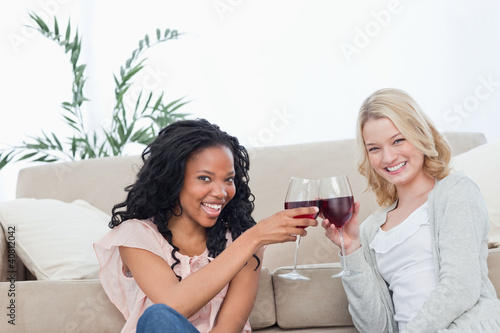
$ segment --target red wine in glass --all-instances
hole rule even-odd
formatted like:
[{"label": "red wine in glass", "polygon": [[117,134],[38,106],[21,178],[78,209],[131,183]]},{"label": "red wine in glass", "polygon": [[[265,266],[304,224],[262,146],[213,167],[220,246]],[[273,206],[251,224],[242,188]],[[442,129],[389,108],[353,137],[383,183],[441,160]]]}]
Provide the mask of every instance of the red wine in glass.
[{"label": "red wine in glass", "polygon": [[327,219],[332,223],[338,228],[343,227],[346,222],[349,221],[352,216],[354,204],[353,196],[344,196],[346,197],[341,197],[325,199],[320,200],[320,209],[326,219]]},{"label": "red wine in glass", "polygon": [[[319,200],[308,200],[306,201],[285,202],[285,209],[290,209],[302,207],[308,207],[315,206],[319,207]],[[318,213],[314,214],[302,215],[300,215],[293,217],[297,219],[304,218],[316,219]],[[305,228],[306,228],[306,226],[300,226],[298,227]]]},{"label": "red wine in glass", "polygon": [[351,218],[353,213],[354,201],[349,181],[346,175],[332,177],[324,178],[319,180],[320,211],[323,215],[330,223],[334,224],[338,231],[341,245],[341,250],[344,266],[342,271],[338,274],[331,276],[336,277],[347,276],[357,274],[348,268],[345,253],[343,232],[344,226]]},{"label": "red wine in glass", "polygon": [[[291,177],[285,199],[285,209],[291,209],[301,207],[307,207],[314,206],[318,207],[319,203],[318,198],[318,180],[313,180],[294,177]],[[298,273],[297,268],[297,259],[301,236],[297,234],[295,245],[295,253],[293,269],[291,272],[284,274],[279,274],[279,277],[287,279],[309,281],[309,278]],[[316,219],[317,214],[308,214],[304,215],[294,216],[295,219],[304,218]],[[306,226],[301,226],[301,228],[306,228]]]}]

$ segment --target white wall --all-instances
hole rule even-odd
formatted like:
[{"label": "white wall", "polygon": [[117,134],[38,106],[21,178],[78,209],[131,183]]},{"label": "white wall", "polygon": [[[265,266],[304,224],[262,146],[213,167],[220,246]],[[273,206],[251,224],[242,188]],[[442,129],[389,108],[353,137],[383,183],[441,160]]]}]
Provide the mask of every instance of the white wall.
[{"label": "white wall", "polygon": [[[0,4],[0,58],[3,67],[0,130],[0,144],[15,145],[28,136],[53,131],[61,135],[71,134],[62,124],[60,103],[71,96],[71,73],[67,57],[57,45],[22,25],[31,24],[27,11],[34,11],[46,19],[56,14],[64,27],[69,16],[83,36],[82,62],[88,64],[86,96],[92,100],[85,109],[90,127],[105,125],[113,106],[113,76],[145,34],[154,35],[156,28],[173,28],[185,33],[177,40],[157,46],[148,53],[148,66],[137,87],[154,87],[156,91],[164,90],[170,100],[184,96],[193,101],[181,110],[195,117],[204,117],[237,136],[247,145],[277,145],[354,137],[356,113],[363,99],[378,88],[395,87],[408,91],[421,105],[442,131],[482,131],[489,141],[500,141],[500,47],[497,40],[500,35],[500,2],[455,0],[433,1],[274,0],[142,1],[25,0]],[[0,201],[14,198],[15,177],[21,164],[14,164],[0,171]]]}]

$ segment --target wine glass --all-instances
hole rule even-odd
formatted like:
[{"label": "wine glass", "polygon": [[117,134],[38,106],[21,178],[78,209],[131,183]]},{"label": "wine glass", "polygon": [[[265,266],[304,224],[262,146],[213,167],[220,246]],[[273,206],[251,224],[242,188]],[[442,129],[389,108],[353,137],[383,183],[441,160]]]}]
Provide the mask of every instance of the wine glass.
[{"label": "wine glass", "polygon": [[[318,181],[314,180],[292,177],[291,177],[285,199],[285,209],[314,206],[318,207]],[[301,235],[297,235],[295,246],[295,255],[293,269],[291,272],[284,274],[278,274],[282,278],[296,280],[302,280],[307,281],[311,279],[300,274],[299,274],[296,268]],[[315,219],[318,214],[300,215],[293,217],[295,218],[308,218]],[[306,228],[305,226],[300,228]]]},{"label": "wine glass", "polygon": [[337,277],[353,275],[355,273],[348,269],[345,253],[343,231],[345,223],[349,221],[353,214],[354,202],[353,196],[349,181],[346,175],[337,176],[319,179],[320,211],[329,222],[334,224],[338,231],[341,243],[341,248],[344,265],[343,271],[331,277]]}]

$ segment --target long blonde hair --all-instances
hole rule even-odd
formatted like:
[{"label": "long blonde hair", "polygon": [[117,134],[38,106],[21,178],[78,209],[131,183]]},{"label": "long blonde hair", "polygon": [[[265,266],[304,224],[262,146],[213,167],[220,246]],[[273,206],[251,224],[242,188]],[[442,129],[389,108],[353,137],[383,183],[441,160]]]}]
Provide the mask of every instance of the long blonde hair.
[{"label": "long blonde hair", "polygon": [[376,91],[364,101],[359,111],[357,125],[357,139],[359,154],[358,171],[368,179],[368,189],[376,194],[378,204],[382,206],[389,205],[395,202],[398,197],[395,186],[376,173],[370,163],[362,132],[365,124],[368,120],[384,118],[390,119],[403,136],[424,155],[424,172],[429,176],[435,179],[442,179],[451,173],[449,165],[451,154],[450,148],[446,140],[412,97],[402,90],[386,88]]}]

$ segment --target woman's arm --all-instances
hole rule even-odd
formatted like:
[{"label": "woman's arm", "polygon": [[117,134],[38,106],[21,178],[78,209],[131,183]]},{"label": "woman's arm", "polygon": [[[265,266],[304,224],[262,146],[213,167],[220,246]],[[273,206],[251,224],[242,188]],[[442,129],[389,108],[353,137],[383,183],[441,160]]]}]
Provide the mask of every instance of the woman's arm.
[{"label": "woman's arm", "polygon": [[[262,265],[257,268],[257,261],[253,256],[248,263],[231,281],[224,301],[217,318],[215,326],[210,333],[225,333],[236,332],[241,333],[249,317],[253,307],[257,293],[259,281],[260,273]],[[256,254],[262,264],[263,260],[263,247]]]},{"label": "woman's arm", "polygon": [[120,254],[123,262],[131,272],[135,280],[143,292],[155,303],[163,303],[173,308],[187,318],[193,315],[221,291],[236,275],[263,245],[295,240],[294,234],[305,235],[306,231],[298,226],[304,225],[311,226],[317,224],[316,220],[310,219],[294,219],[293,216],[315,213],[318,209],[314,207],[302,207],[282,211],[260,222],[242,234],[209,264],[194,273],[179,281],[170,267],[162,258],[148,251],[136,248],[120,247]]},{"label": "woman's arm", "polygon": [[[385,218],[386,211],[372,215],[363,223],[363,228],[359,228],[359,219],[360,203],[356,202],[351,220],[344,226],[344,237],[346,253],[344,257],[347,261],[350,269],[358,274],[342,278],[342,282],[348,298],[349,304],[349,310],[356,328],[361,332],[397,332],[396,325],[393,317],[394,315],[391,296],[385,283],[375,266],[377,264],[372,259],[368,245],[371,239],[370,235],[374,233],[379,226],[378,219]],[[321,223],[326,230],[325,235],[336,244],[340,247],[340,242],[337,229],[326,220]]]},{"label": "woman's arm", "polygon": [[349,304],[349,310],[356,328],[361,332],[397,332],[397,327],[394,318],[394,314],[391,296],[385,282],[375,269],[366,260],[367,253],[365,247],[369,245],[363,245],[360,249],[347,256],[349,268],[358,274],[354,275],[341,278],[347,296]]}]

